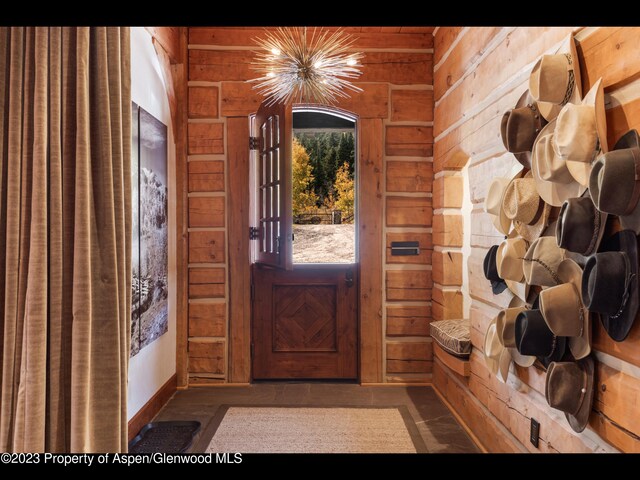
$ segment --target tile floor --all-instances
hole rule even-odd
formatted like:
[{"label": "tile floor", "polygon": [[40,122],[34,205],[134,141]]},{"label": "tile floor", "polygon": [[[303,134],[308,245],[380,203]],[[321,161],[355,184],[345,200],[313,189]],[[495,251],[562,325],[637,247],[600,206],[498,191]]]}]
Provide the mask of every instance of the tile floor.
[{"label": "tile floor", "polygon": [[[352,384],[314,383],[257,383],[250,386],[228,387],[199,387],[178,391],[156,417],[154,421],[183,420],[198,420],[202,425],[200,432],[207,432],[207,427],[214,417],[219,405],[277,405],[352,406],[366,405],[383,406],[406,406],[422,437],[429,453],[475,453],[480,451],[438,397],[431,387],[369,387]],[[193,449],[198,452],[210,439],[196,438]]]}]

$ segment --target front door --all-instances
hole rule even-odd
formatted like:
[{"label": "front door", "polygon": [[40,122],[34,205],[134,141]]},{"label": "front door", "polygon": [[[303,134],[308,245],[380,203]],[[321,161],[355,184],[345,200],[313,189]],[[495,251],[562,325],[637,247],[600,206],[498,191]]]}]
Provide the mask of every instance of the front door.
[{"label": "front door", "polygon": [[289,271],[254,265],[253,272],[254,290],[253,313],[253,379],[357,379],[357,289],[352,266],[311,267],[305,266]]},{"label": "front door", "polygon": [[[253,129],[255,153],[253,200],[255,216],[252,222],[254,226],[254,264],[252,268],[252,376],[254,380],[298,379],[356,380],[358,376],[357,302],[358,297],[357,266],[353,263],[331,264],[297,264],[293,262],[294,238],[292,200],[292,149],[293,127],[291,107],[276,105],[268,107],[263,104],[256,115]],[[309,234],[317,234],[314,229],[322,230],[321,225],[308,225]],[[323,215],[328,216],[325,208],[319,215],[309,215],[311,222]],[[296,230],[299,237],[307,233],[306,226]],[[298,238],[297,245],[304,239]]]}]

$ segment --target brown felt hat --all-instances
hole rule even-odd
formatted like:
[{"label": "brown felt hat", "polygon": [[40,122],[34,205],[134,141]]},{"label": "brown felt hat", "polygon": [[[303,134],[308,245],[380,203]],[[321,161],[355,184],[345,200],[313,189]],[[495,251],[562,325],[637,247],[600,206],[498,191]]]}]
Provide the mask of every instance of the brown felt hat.
[{"label": "brown felt hat", "polygon": [[613,150],[600,156],[593,165],[590,176],[589,187],[594,205],[600,211],[619,216],[621,225],[625,229],[635,230],[636,234],[640,234],[640,177],[640,139],[637,130],[630,130],[618,140]]},{"label": "brown felt hat", "polygon": [[582,270],[578,264],[570,259],[565,259],[558,267],[558,277],[562,284],[540,291],[540,309],[547,324],[555,336],[569,337],[569,347],[575,359],[585,358],[591,351],[591,335],[590,314],[583,302],[582,293]]},{"label": "brown felt hat", "polygon": [[551,209],[552,208],[539,197],[533,177],[530,171],[523,178],[515,178],[510,182],[505,190],[503,197],[502,206],[506,216],[512,221],[515,229],[525,240],[532,242],[538,238],[547,225]]},{"label": "brown felt hat", "polygon": [[583,431],[587,425],[592,406],[594,390],[594,363],[592,357],[587,357],[577,362],[551,362],[547,372],[545,394],[547,401],[550,406],[563,412],[573,430],[579,433]]},{"label": "brown felt hat", "polygon": [[561,45],[557,52],[551,55],[543,55],[534,66],[530,75],[529,84],[529,90],[533,99],[538,102],[538,108],[547,121],[551,121],[556,118],[563,106],[568,103],[579,103],[582,97],[580,67],[575,42],[571,33]]},{"label": "brown felt hat", "polygon": [[538,110],[536,103],[527,89],[518,101],[514,109],[509,110],[503,114],[501,125],[501,135],[503,144],[507,151],[513,153],[518,162],[528,169],[531,169],[531,151],[536,137],[547,122]]},{"label": "brown felt hat", "polygon": [[597,210],[587,190],[581,197],[568,199],[563,203],[559,215],[555,235],[558,246],[567,250],[584,256],[588,256],[596,252],[604,234],[608,214]]}]

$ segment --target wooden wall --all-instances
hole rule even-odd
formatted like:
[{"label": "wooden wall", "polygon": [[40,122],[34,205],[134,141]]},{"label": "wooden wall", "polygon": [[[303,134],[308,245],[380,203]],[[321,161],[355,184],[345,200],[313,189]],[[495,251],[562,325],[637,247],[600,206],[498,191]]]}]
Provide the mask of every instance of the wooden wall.
[{"label": "wooden wall", "polygon": [[[636,323],[627,341],[619,344],[610,341],[598,323],[594,327],[594,346],[598,360],[594,407],[587,430],[581,434],[572,432],[562,413],[549,407],[544,398],[544,372],[535,367],[512,369],[507,384],[502,384],[489,374],[482,355],[482,342],[485,330],[500,308],[508,305],[510,294],[493,295],[482,271],[482,261],[488,247],[503,240],[483,210],[484,197],[491,179],[509,171],[515,160],[502,146],[498,124],[504,111],[513,106],[528,84],[528,76],[533,64],[542,53],[553,51],[572,29],[578,41],[584,92],[599,78],[603,76],[607,105],[608,138],[610,146],[629,128],[640,128],[640,51],[637,45],[639,28],[482,28],[442,27],[435,30],[434,75],[435,121],[434,126],[434,244],[448,250],[470,252],[467,265],[469,280],[467,285],[472,333],[471,377],[460,378],[436,359],[434,366],[434,383],[489,451],[578,452],[620,450],[630,452],[640,452],[640,417],[638,413],[640,386],[640,321]],[[436,296],[443,301],[438,310],[462,314],[455,288],[434,286],[434,318]],[[462,170],[465,165],[472,211],[469,232],[462,233],[461,199]],[[528,441],[531,417],[540,422],[540,442],[538,450]],[[454,285],[460,285],[456,272]]]},{"label": "wooden wall", "polygon": [[[433,115],[433,28],[361,27],[345,29],[358,35],[356,47],[365,53],[363,73],[357,84],[365,90],[338,105],[358,115],[360,234],[360,333],[361,379],[362,383],[430,381],[433,361],[428,325],[431,318],[432,279],[450,267],[442,259],[431,268],[432,253]],[[265,32],[258,28],[228,28],[189,28],[188,109],[188,246],[188,369],[189,384],[242,383],[250,381],[250,339],[248,231],[248,114],[255,112],[262,100],[245,81],[255,76],[249,66],[252,59],[253,38]],[[423,253],[416,257],[390,257],[390,241],[419,239]]]}]

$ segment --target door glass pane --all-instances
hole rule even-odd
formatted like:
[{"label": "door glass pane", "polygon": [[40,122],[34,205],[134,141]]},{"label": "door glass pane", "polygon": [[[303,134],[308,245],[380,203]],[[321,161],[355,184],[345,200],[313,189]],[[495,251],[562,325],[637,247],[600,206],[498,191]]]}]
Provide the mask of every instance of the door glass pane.
[{"label": "door glass pane", "polygon": [[272,147],[279,146],[279,138],[280,134],[279,125],[279,117],[280,116],[276,115],[271,118],[273,118],[272,129],[272,146],[274,146]]}]

